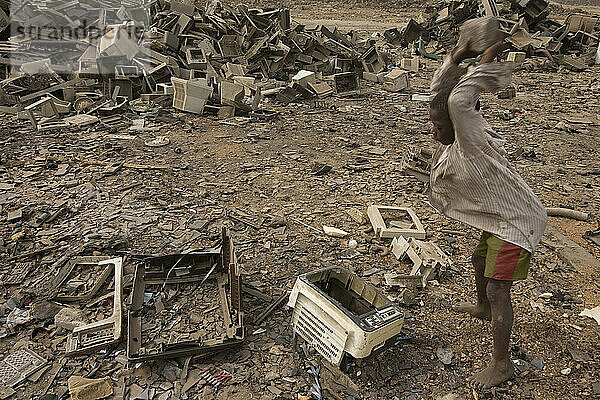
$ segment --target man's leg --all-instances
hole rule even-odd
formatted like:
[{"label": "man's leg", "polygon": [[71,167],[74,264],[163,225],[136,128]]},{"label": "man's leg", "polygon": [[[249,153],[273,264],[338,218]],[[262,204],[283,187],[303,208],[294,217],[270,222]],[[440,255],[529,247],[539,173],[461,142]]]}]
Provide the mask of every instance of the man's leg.
[{"label": "man's leg", "polygon": [[474,253],[472,256],[472,262],[474,269],[475,279],[477,291],[477,304],[465,303],[460,303],[455,306],[456,311],[468,313],[477,318],[489,320],[491,319],[490,303],[486,291],[489,279],[484,276],[486,258]]},{"label": "man's leg", "polygon": [[499,384],[511,378],[514,373],[514,367],[509,356],[509,345],[511,332],[513,321],[513,311],[511,301],[510,292],[512,281],[505,281],[489,279],[487,284],[486,295],[491,309],[492,327],[492,332],[494,344],[492,361],[485,369],[471,377],[470,381],[477,386],[481,388],[488,388]]}]

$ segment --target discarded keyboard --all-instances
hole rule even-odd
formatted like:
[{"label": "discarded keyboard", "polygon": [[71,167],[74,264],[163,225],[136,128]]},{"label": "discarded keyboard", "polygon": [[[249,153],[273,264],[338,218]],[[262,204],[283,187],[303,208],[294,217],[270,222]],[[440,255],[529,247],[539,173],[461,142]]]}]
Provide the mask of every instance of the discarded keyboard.
[{"label": "discarded keyboard", "polygon": [[292,324],[295,333],[299,334],[305,341],[314,346],[319,353],[335,365],[342,366],[349,357],[364,358],[394,342],[394,337],[399,336],[404,320],[404,314],[400,308],[384,296],[373,286],[366,283],[356,275],[341,267],[330,266],[299,276],[290,295],[288,306],[293,307]]}]

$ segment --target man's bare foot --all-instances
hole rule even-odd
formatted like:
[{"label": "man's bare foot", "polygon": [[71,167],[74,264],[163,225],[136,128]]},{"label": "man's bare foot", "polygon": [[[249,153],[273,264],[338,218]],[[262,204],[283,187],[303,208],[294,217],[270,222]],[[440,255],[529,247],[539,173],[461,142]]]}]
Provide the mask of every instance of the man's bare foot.
[{"label": "man's bare foot", "polygon": [[476,318],[487,320],[491,320],[491,311],[489,305],[485,306],[479,304],[463,303],[458,303],[454,308],[455,311],[460,312],[467,313]]},{"label": "man's bare foot", "polygon": [[514,366],[511,360],[507,360],[503,362],[497,362],[493,360],[485,369],[474,375],[469,380],[469,382],[478,389],[487,389],[498,385],[511,378],[514,374]]}]

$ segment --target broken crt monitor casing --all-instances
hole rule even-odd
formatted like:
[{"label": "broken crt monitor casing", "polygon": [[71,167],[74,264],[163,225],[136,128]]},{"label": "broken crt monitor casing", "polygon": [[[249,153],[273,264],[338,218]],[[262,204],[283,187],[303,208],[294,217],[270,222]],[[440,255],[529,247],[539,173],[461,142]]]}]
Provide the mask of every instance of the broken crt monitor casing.
[{"label": "broken crt monitor casing", "polygon": [[139,52],[139,47],[134,39],[129,34],[128,30],[134,30],[134,26],[118,25],[108,25],[106,31],[106,32],[100,39],[98,46],[98,52],[100,55],[111,56],[126,56],[129,61]]},{"label": "broken crt monitor casing", "polygon": [[[142,262],[138,264],[135,274],[131,308],[128,314],[128,333],[127,356],[130,361],[137,362],[163,358],[174,358],[196,356],[207,356],[225,350],[240,346],[244,339],[241,282],[241,277],[233,248],[233,243],[223,228],[221,246],[211,250],[161,256],[142,256]],[[225,331],[217,338],[206,340],[197,340],[185,339],[162,344],[149,350],[143,340],[142,330],[144,310],[147,305],[145,299],[149,286],[172,287],[188,283],[200,285],[209,280],[216,281],[220,304],[214,304],[220,311],[224,321]]]},{"label": "broken crt monitor casing", "polygon": [[[406,237],[413,237],[419,239],[426,239],[426,233],[424,228],[417,215],[411,208],[390,206],[374,205],[370,205],[367,209],[367,214],[371,223],[376,236],[379,238],[392,238],[401,236]],[[386,213],[395,213],[404,214],[403,219],[407,219],[406,224],[402,221],[389,221],[389,226],[386,222],[381,213],[382,211]]]},{"label": "broken crt monitor casing", "polygon": [[[121,340],[122,330],[123,262],[122,257],[98,256],[83,256],[71,258],[62,268],[52,281],[52,286],[56,291],[52,300],[62,303],[87,302],[87,308],[94,303],[93,299],[101,299],[105,296],[99,295],[100,290],[110,282],[109,278],[113,275],[113,311],[110,317],[85,325],[76,327],[67,337],[66,350],[66,356],[76,356],[89,353],[118,344]],[[72,293],[69,288],[71,279],[77,280],[77,266],[85,268],[91,268],[98,267],[102,272],[95,280],[88,279],[88,285],[83,285],[86,290],[80,294]]]},{"label": "broken crt monitor casing", "polygon": [[394,341],[394,337],[399,336],[404,320],[404,314],[400,308],[384,296],[373,286],[366,283],[356,275],[343,268],[335,266],[328,267],[299,276],[290,295],[288,305],[293,308],[292,324],[294,331],[310,344],[324,357],[334,364],[340,366],[346,354],[356,358],[364,358]]}]

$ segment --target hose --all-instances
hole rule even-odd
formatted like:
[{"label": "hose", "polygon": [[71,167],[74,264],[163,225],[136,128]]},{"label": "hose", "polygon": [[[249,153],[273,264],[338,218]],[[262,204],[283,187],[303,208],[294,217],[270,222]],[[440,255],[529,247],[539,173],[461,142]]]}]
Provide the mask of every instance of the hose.
[{"label": "hose", "polygon": [[590,215],[587,213],[578,211],[570,209],[564,208],[546,208],[547,215],[549,216],[562,217],[569,218],[582,221],[586,221]]}]

